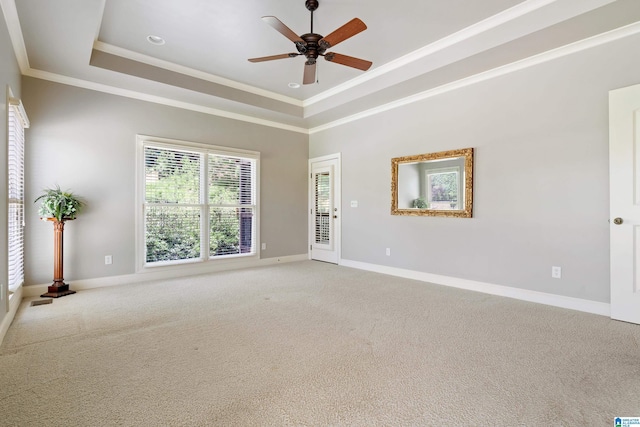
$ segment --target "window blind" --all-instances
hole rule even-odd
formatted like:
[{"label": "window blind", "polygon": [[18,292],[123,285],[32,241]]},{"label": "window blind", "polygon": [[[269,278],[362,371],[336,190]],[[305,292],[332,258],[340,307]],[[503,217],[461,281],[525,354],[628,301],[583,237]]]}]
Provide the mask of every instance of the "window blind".
[{"label": "window blind", "polygon": [[236,157],[211,154],[209,158],[208,171],[208,186],[210,209],[210,257],[250,253],[254,252],[253,225],[255,213],[253,178],[255,174],[254,161]]},{"label": "window blind", "polygon": [[145,147],[145,205],[146,263],[196,259],[200,259],[200,223],[201,219],[200,192],[201,181],[200,176],[201,154],[188,151],[151,147]]},{"label": "window blind", "polygon": [[8,158],[7,162],[8,174],[7,187],[8,201],[8,282],[9,290],[13,291],[23,283],[24,279],[24,228],[25,224],[24,217],[24,154],[25,136],[24,129],[29,126],[29,122],[21,102],[17,99],[10,98],[8,112]]}]

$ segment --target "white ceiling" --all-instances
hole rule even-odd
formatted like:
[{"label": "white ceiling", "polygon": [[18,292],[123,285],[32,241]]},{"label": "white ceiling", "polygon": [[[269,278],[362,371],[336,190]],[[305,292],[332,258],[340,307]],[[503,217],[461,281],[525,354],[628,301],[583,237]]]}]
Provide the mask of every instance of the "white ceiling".
[{"label": "white ceiling", "polygon": [[[318,59],[318,83],[291,90],[287,83],[302,81],[303,57],[256,63],[247,62],[248,58],[295,52],[295,45],[260,19],[263,15],[274,15],[299,35],[310,31],[310,15],[303,0],[55,0],[0,0],[23,74],[31,76],[210,113],[304,132],[324,127],[375,108],[388,108],[420,93],[438,90],[546,53],[583,43],[585,48],[600,39],[640,31],[640,0],[319,0],[320,6],[314,14],[314,32],[325,35],[358,16],[369,28],[329,50],[374,62],[367,72]],[[159,35],[167,41],[162,47],[147,43],[147,35]]]}]

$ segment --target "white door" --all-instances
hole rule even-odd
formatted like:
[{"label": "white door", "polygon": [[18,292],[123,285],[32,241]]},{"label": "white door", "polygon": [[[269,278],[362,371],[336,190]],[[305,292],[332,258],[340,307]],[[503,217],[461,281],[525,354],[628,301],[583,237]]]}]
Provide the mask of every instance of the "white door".
[{"label": "white door", "polygon": [[610,218],[611,318],[640,324],[640,85],[611,91],[609,95],[610,131]]},{"label": "white door", "polygon": [[340,159],[338,154],[310,160],[310,240],[310,258],[316,260],[338,264],[339,259],[340,239],[340,181],[339,177],[340,171]]}]

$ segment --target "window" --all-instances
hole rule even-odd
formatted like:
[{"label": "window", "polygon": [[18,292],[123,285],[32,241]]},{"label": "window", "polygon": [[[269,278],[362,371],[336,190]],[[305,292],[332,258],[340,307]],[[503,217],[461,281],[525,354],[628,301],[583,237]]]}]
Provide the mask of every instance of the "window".
[{"label": "window", "polygon": [[7,191],[8,197],[8,286],[10,291],[15,291],[24,281],[24,202],[24,144],[25,140],[24,129],[29,127],[29,122],[20,100],[10,97],[8,112],[8,187]]},{"label": "window", "polygon": [[258,153],[183,143],[173,143],[141,138],[144,177],[142,181],[143,211],[143,238],[144,266],[154,266],[256,255],[257,179]]},{"label": "window", "polygon": [[315,173],[315,208],[314,210],[316,218],[315,229],[315,242],[321,244],[330,244],[331,214],[331,201],[330,172]]}]

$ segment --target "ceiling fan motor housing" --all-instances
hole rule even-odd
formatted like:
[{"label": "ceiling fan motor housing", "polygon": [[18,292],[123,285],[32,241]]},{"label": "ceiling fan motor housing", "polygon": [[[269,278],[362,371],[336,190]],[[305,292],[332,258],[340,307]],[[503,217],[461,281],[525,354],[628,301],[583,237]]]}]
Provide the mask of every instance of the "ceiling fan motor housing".
[{"label": "ceiling fan motor housing", "polygon": [[305,55],[307,59],[314,63],[318,56],[324,54],[326,50],[325,48],[321,47],[318,43],[324,36],[314,33],[308,33],[300,36],[305,42],[305,46],[297,46],[299,52]]}]

